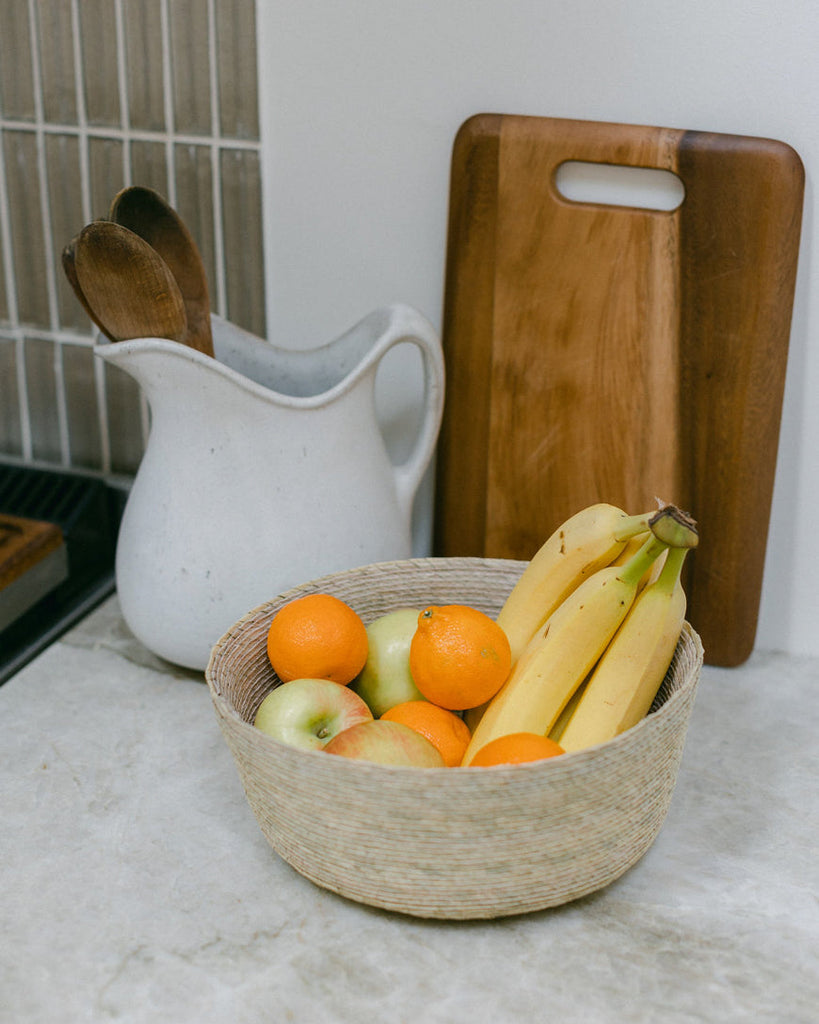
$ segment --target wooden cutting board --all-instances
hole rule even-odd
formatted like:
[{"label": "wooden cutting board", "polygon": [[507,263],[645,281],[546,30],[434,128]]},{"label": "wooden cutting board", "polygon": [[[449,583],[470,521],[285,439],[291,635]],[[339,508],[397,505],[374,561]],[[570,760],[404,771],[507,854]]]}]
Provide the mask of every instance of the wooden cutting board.
[{"label": "wooden cutting board", "polygon": [[[708,663],[729,666],[744,662],[754,646],[772,494],[800,231],[804,174],[798,154],[775,140],[639,126],[486,113],[469,119],[460,129],[453,148],[443,338],[447,370],[447,397],[438,451],[435,544],[438,555],[529,558],[563,519],[592,502],[608,501],[634,513],[654,508],[658,497],[690,512],[700,524],[700,546],[687,561],[688,618],[702,636]],[[555,185],[555,173],[566,160],[672,170],[684,184],[685,198],[674,212],[569,201]]]}]

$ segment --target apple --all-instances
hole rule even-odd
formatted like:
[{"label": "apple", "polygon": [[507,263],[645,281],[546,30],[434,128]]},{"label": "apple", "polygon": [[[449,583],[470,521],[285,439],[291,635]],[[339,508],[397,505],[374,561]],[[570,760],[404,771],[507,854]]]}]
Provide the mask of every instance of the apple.
[{"label": "apple", "polygon": [[373,719],[352,726],[338,733],[324,748],[324,752],[385,765],[396,765],[416,767],[445,767],[444,759],[435,746],[422,735],[402,723]]},{"label": "apple", "polygon": [[368,704],[375,717],[379,717],[393,706],[408,701],[425,699],[414,683],[409,666],[409,652],[412,639],[417,627],[420,610],[405,608],[382,615],[367,626],[369,649],[366,663],[362,671],[350,685]]},{"label": "apple", "polygon": [[321,750],[339,733],[358,724],[373,720],[372,713],[364,700],[346,686],[327,679],[299,678],[279,685],[264,698],[257,711],[254,721],[256,727],[286,744],[303,749]]}]

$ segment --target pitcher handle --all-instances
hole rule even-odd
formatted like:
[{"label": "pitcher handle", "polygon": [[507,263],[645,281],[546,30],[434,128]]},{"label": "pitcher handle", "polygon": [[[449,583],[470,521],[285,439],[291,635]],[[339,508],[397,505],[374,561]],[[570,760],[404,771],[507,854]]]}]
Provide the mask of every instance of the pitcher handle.
[{"label": "pitcher handle", "polygon": [[429,321],[414,308],[403,304],[394,304],[389,307],[390,323],[377,344],[377,362],[395,345],[406,342],[416,345],[422,355],[424,388],[424,414],[412,449],[404,462],[393,467],[399,506],[409,515],[416,492],[436,446],[442,420],[445,384],[444,358],[439,336]]}]

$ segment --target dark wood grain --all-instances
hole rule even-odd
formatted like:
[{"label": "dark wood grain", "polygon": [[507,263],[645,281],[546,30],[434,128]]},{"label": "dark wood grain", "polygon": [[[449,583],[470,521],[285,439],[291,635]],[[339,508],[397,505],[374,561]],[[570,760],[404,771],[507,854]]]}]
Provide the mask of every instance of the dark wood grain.
[{"label": "dark wood grain", "polygon": [[[494,266],[489,254],[494,250],[495,238],[500,116],[480,115],[463,124],[455,141],[451,174],[446,291],[447,299],[444,311],[443,335],[448,338],[446,412],[442,424],[437,457],[437,490],[435,532],[439,546],[452,555],[486,554],[486,502],[474,499],[487,492],[490,407],[493,386],[492,363],[493,342]],[[461,493],[465,485],[472,499]]]},{"label": "dark wood grain", "polygon": [[[688,567],[689,618],[702,636],[710,664],[740,664],[753,649],[769,518],[796,266],[803,187],[802,164],[790,146],[767,140],[639,126],[485,114],[469,120],[456,138],[453,155],[443,337],[449,379],[437,472],[436,554],[528,558],[564,518],[593,501],[611,501],[632,513],[653,507],[656,497],[682,505],[700,521],[702,544]],[[554,174],[565,159],[662,168],[679,174],[687,190],[683,204],[672,213],[568,202],[555,188]]]},{"label": "dark wood grain", "polygon": [[680,434],[682,498],[702,522],[701,545],[691,558],[687,580],[691,621],[708,642],[710,663],[732,666],[746,660],[754,647],[777,454],[800,229],[804,174],[800,158],[788,147],[775,141],[687,132],[680,141],[677,168],[688,195],[680,211],[678,258],[680,282],[680,392],[684,400]]}]

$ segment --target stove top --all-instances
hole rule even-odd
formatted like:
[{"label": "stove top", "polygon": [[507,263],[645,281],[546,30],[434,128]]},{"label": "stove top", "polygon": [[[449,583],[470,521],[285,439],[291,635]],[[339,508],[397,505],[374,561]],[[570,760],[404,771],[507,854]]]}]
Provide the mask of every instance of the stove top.
[{"label": "stove top", "polygon": [[[0,516],[5,517],[6,537],[21,548],[15,572],[0,573],[4,601],[0,618],[0,685],[115,590],[114,563],[117,533],[127,495],[126,488],[77,473],[0,463]],[[22,539],[47,534],[47,524],[52,524],[63,543],[51,538],[48,551],[41,557],[34,552],[37,545],[32,539],[26,548]]]}]

